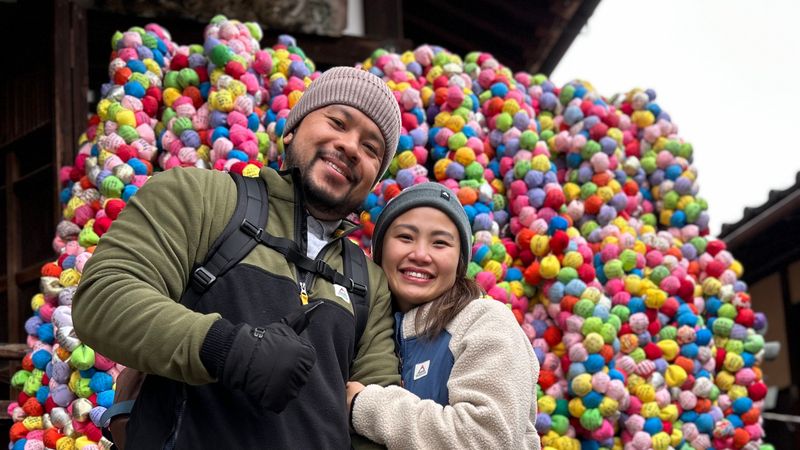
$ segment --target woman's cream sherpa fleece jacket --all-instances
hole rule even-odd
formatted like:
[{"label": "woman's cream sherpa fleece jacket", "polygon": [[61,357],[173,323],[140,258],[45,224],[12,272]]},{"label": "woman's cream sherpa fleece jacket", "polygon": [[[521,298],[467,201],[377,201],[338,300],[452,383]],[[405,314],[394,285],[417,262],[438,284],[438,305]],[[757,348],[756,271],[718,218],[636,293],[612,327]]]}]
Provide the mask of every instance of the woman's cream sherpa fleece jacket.
[{"label": "woman's cream sherpa fleece jacket", "polygon": [[[401,387],[369,385],[356,397],[352,421],[357,432],[392,449],[540,449],[540,439],[534,427],[536,415],[536,385],[540,366],[529,342],[508,307],[492,299],[478,299],[471,302],[446,328],[452,336],[449,347],[454,357],[454,364],[447,385],[449,393],[449,405],[443,407],[432,400],[423,400]],[[402,334],[405,339],[415,336],[415,316],[421,313],[423,319],[428,307],[424,305],[406,313],[403,321]]]}]

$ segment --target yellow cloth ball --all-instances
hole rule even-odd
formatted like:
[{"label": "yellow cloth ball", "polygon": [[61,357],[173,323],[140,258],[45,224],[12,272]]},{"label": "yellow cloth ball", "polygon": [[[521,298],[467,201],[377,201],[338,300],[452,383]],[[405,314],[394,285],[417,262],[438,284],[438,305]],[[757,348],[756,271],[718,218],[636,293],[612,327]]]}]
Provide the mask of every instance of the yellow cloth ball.
[{"label": "yellow cloth ball", "polygon": [[290,109],[294,107],[303,95],[303,91],[294,91],[290,92],[288,96],[287,96]]},{"label": "yellow cloth ball", "polygon": [[76,449],[82,449],[86,447],[91,445],[96,446],[97,443],[94,441],[85,436],[81,436],[77,438],[76,437],[74,445]]},{"label": "yellow cloth ball", "polygon": [[171,107],[176,100],[182,96],[181,92],[175,88],[170,87],[165,89],[162,93],[162,100],[166,106]]},{"label": "yellow cloth ball", "polygon": [[742,357],[738,354],[729,352],[725,356],[723,367],[730,372],[736,372],[740,370],[744,366],[744,362]]},{"label": "yellow cloth ball", "polygon": [[462,166],[466,166],[475,161],[476,156],[474,150],[469,147],[460,147],[455,153],[455,161],[462,165]]},{"label": "yellow cloth ball", "polygon": [[561,264],[565,267],[570,267],[576,269],[580,268],[581,265],[583,265],[584,260],[582,255],[576,251],[570,251],[565,254]]},{"label": "yellow cloth ball", "polygon": [[625,292],[626,291],[632,295],[637,296],[642,294],[641,285],[642,287],[641,279],[638,275],[629,274],[624,279]]},{"label": "yellow cloth ball", "polygon": [[44,425],[42,416],[29,416],[24,418],[22,422],[24,427],[28,430],[42,430]]},{"label": "yellow cloth ball", "polygon": [[705,295],[710,296],[717,295],[722,287],[721,282],[717,278],[711,277],[707,277],[709,278],[704,279],[702,283],[702,291]]},{"label": "yellow cloth ball", "polygon": [[249,177],[253,178],[258,177],[260,172],[260,168],[254,164],[248,164],[243,168],[242,172],[242,176]]},{"label": "yellow cloth ball", "polygon": [[437,181],[441,181],[447,178],[446,174],[446,170],[449,165],[454,161],[446,158],[442,158],[434,164],[434,175]]},{"label": "yellow cloth ball", "polygon": [[658,342],[657,346],[662,350],[664,358],[668,361],[673,361],[678,355],[680,351],[680,346],[673,340],[669,339],[665,339]]},{"label": "yellow cloth ball", "polygon": [[590,300],[594,303],[597,304],[599,300],[603,297],[603,292],[596,287],[587,287],[581,295],[581,298]]},{"label": "yellow cloth ball", "polygon": [[749,393],[746,387],[736,384],[734,384],[728,391],[728,395],[732,401],[743,397],[748,397]]},{"label": "yellow cloth ball", "polygon": [[653,450],[665,450],[669,449],[672,440],[670,435],[662,431],[663,432],[659,432],[652,436]]},{"label": "yellow cloth ball", "polygon": [[592,380],[591,375],[587,373],[583,373],[575,377],[571,382],[571,386],[574,393],[578,396],[584,396],[588,394],[592,389]]},{"label": "yellow cloth ball", "polygon": [[503,268],[500,262],[494,260],[490,260],[484,265],[483,269],[488,272],[492,273],[497,281],[501,281],[503,277]]},{"label": "yellow cloth ball", "polygon": [[679,411],[676,405],[670,404],[662,408],[659,414],[659,418],[664,421],[675,422],[679,415]]},{"label": "yellow cloth ball", "polygon": [[582,400],[576,397],[570,400],[568,404],[568,409],[571,415],[576,418],[581,417],[586,410],[586,408],[583,404]]},{"label": "yellow cloth ball", "polygon": [[539,412],[547,414],[551,414],[554,412],[557,405],[556,401],[554,397],[547,395],[545,395],[537,399],[537,404]]},{"label": "yellow cloth ball", "polygon": [[671,439],[671,445],[674,447],[678,447],[683,439],[684,437],[682,431],[679,427],[673,427],[672,433],[670,437]]},{"label": "yellow cloth ball", "polygon": [[397,159],[398,167],[402,169],[410,168],[417,165],[417,160],[413,152],[409,151],[405,151],[397,155]]},{"label": "yellow cloth ball", "polygon": [[31,302],[31,307],[33,311],[38,311],[40,307],[44,305],[45,303],[45,298],[43,294],[41,293],[37,293],[32,297]]},{"label": "yellow cloth ball", "polygon": [[647,402],[651,402],[655,401],[655,391],[654,387],[648,384],[642,383],[644,384],[639,385],[631,392],[639,398],[643,403]]},{"label": "yellow cloth ball", "polygon": [[461,116],[453,114],[449,117],[445,123],[445,126],[454,132],[458,132],[462,130],[466,122]]},{"label": "yellow cloth ball", "polygon": [[566,202],[568,203],[580,197],[580,188],[577,184],[569,182],[563,186],[563,190],[565,197]]},{"label": "yellow cloth ball", "polygon": [[520,106],[518,102],[514,99],[505,100],[502,108],[502,112],[505,112],[512,116],[513,116],[520,110]]},{"label": "yellow cloth ball", "polygon": [[609,397],[604,397],[600,404],[598,408],[600,412],[603,417],[609,417],[615,415],[619,410],[619,406],[618,402],[614,399]]},{"label": "yellow cloth ball", "polygon": [[585,348],[590,354],[594,354],[599,352],[603,347],[605,343],[603,337],[598,333],[594,332],[590,332],[585,338],[583,344]]},{"label": "yellow cloth ball", "polygon": [[735,382],[735,377],[730,373],[724,370],[720,370],[722,371],[718,372],[715,378],[715,383],[721,390],[726,391],[731,389]]},{"label": "yellow cloth ball", "polygon": [[655,117],[651,111],[647,110],[637,110],[631,115],[631,119],[639,128],[643,128],[652,125],[655,121]]},{"label": "yellow cloth ball", "polygon": [[56,450],[75,450],[75,441],[71,437],[65,436],[57,440],[56,445]]},{"label": "yellow cloth ball", "polygon": [[547,156],[540,154],[541,155],[534,156],[531,160],[531,168],[538,171],[542,172],[546,172],[550,170],[551,166],[551,162]]},{"label": "yellow cloth ball", "polygon": [[543,278],[547,279],[551,279],[555,278],[558,274],[560,270],[560,264],[557,257],[553,255],[548,255],[541,260],[540,267],[540,274]]},{"label": "yellow cloth ball", "polygon": [[75,286],[79,283],[81,276],[79,272],[75,268],[71,268],[62,271],[59,278],[59,282],[62,286],[66,287]]},{"label": "yellow cloth ball", "polygon": [[548,236],[540,235],[536,235],[531,238],[530,244],[530,248],[532,253],[537,256],[542,257],[546,255],[551,251],[549,245],[550,239]]},{"label": "yellow cloth ball", "polygon": [[640,412],[640,415],[645,418],[651,418],[658,417],[660,413],[660,408],[655,401],[643,402]]},{"label": "yellow cloth ball", "polygon": [[647,291],[644,299],[646,306],[650,308],[655,309],[661,308],[665,302],[667,298],[667,293],[660,289],[653,288]]}]

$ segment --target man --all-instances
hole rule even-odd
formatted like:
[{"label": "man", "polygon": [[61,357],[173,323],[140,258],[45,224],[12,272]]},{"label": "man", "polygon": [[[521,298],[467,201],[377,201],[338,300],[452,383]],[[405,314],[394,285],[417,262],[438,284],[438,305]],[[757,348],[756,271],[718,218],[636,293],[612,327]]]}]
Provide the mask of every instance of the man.
[{"label": "man", "polygon": [[[344,384],[350,379],[383,385],[399,383],[398,362],[394,354],[389,291],[382,271],[369,261],[369,316],[361,339],[356,344],[353,305],[331,282],[295,267],[274,249],[259,245],[201,295],[193,295],[188,285],[194,265],[202,261],[231,218],[236,202],[236,186],[229,174],[199,169],[174,169],[154,176],[132,199],[100,243],[85,269],[72,307],[79,338],[104,355],[148,374],[127,425],[127,448],[350,448]],[[312,83],[288,116],[282,141],[287,149],[283,172],[264,168],[259,175],[269,190],[269,216],[265,232],[296,242],[309,258],[321,259],[342,274],[341,246],[352,224],[342,219],[360,204],[385,171],[395,152],[400,129],[400,111],[394,96],[378,77],[353,68],[339,67],[325,72]],[[281,320],[323,300],[306,329],[299,334]]]}]

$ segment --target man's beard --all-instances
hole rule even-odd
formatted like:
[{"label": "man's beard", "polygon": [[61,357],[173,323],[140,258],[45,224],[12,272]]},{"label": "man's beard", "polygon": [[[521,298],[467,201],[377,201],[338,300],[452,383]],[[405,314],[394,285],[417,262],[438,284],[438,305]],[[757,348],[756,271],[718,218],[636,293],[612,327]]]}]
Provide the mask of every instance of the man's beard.
[{"label": "man's beard", "polygon": [[319,156],[324,152],[318,149],[309,161],[305,166],[301,166],[295,159],[291,144],[285,148],[285,158],[284,165],[288,168],[296,167],[300,170],[301,178],[301,184],[304,195],[304,200],[308,209],[328,216],[340,218],[347,217],[350,213],[355,211],[362,204],[361,200],[352,198],[350,194],[337,198],[325,190],[324,187],[316,185],[310,177],[306,175],[314,164],[318,162],[324,163]]}]

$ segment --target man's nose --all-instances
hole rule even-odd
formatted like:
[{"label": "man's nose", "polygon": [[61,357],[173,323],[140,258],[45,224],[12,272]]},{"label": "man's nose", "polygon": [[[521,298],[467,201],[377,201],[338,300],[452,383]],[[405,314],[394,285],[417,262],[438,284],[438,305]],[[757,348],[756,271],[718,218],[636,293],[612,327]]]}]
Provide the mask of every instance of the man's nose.
[{"label": "man's nose", "polygon": [[348,130],[339,137],[335,146],[337,150],[341,151],[349,161],[355,164],[359,161],[361,155],[359,153],[359,140],[358,133],[353,130]]}]

